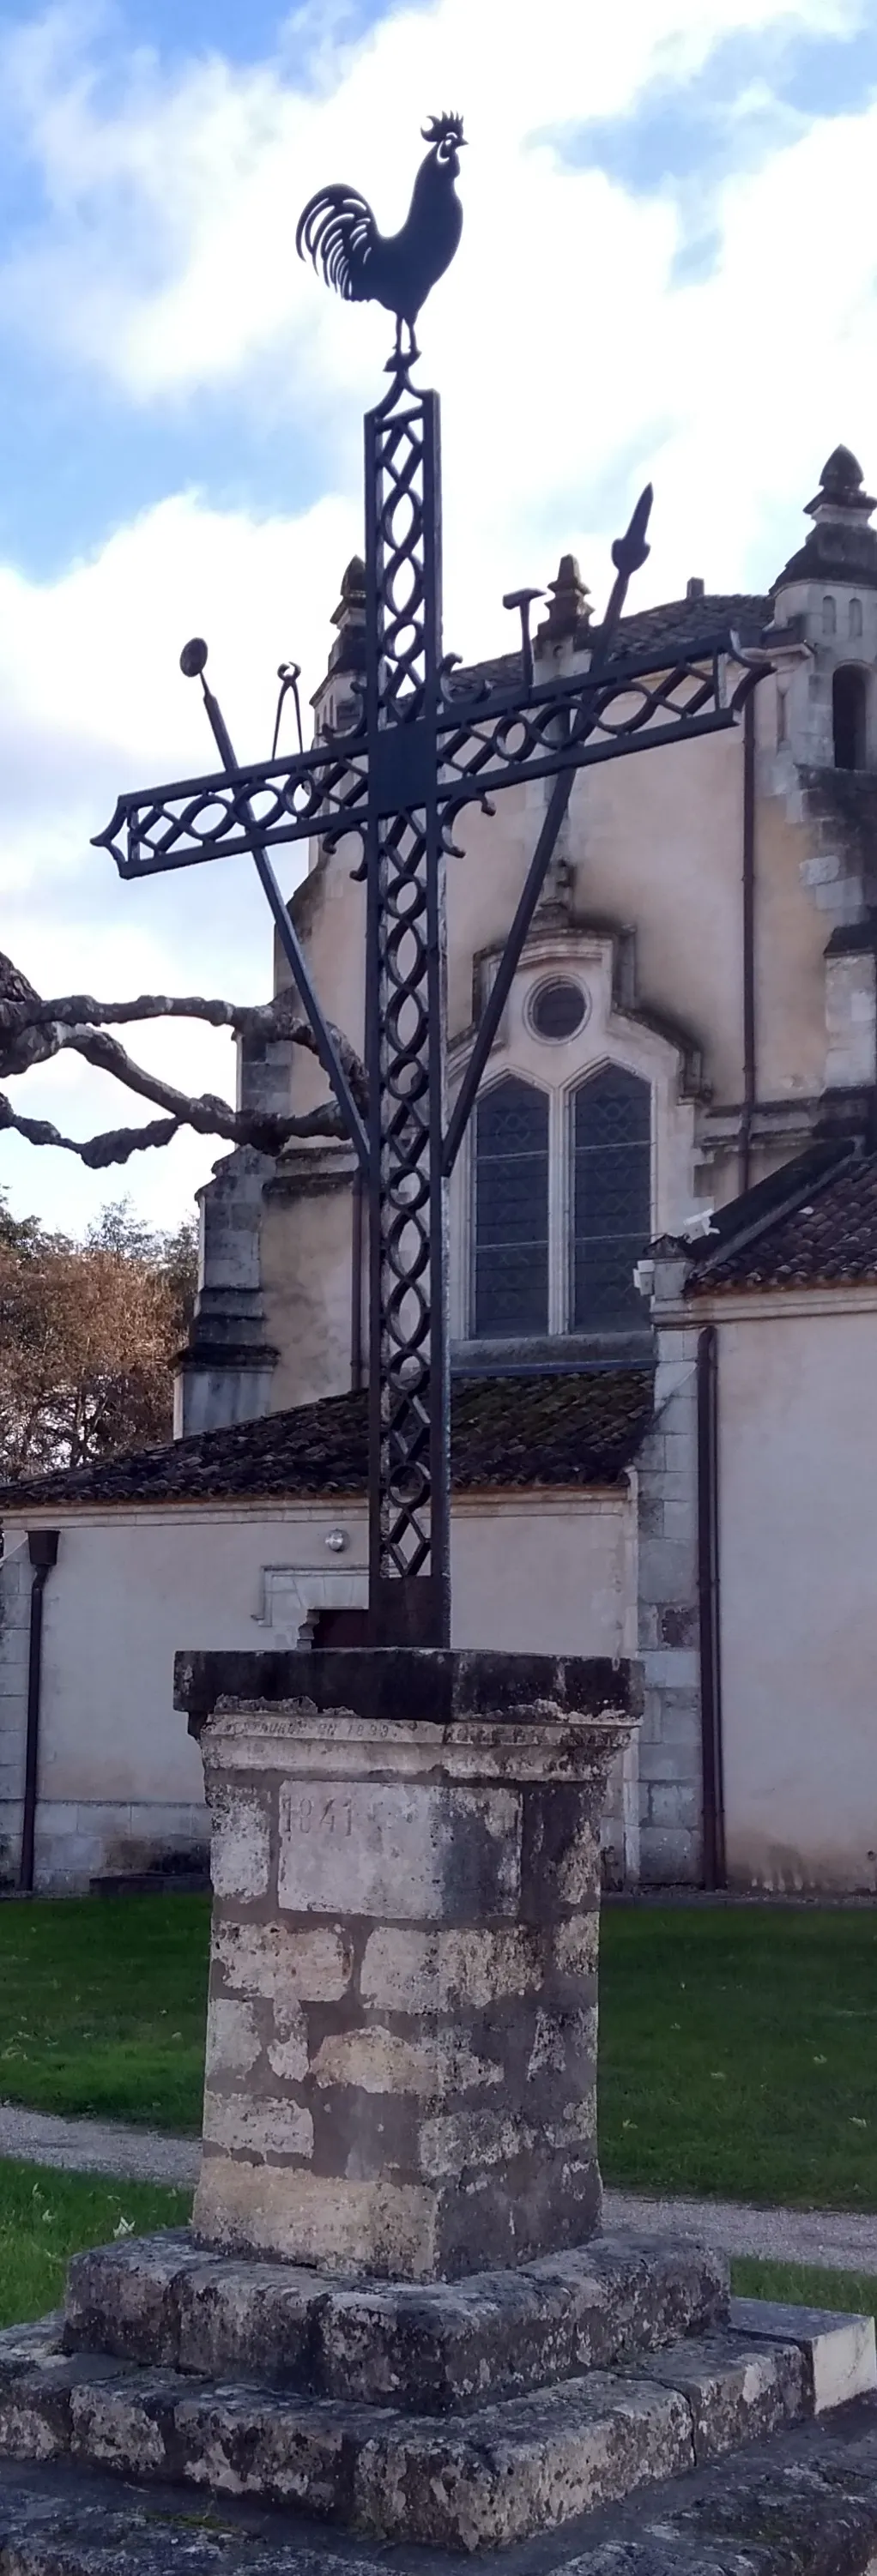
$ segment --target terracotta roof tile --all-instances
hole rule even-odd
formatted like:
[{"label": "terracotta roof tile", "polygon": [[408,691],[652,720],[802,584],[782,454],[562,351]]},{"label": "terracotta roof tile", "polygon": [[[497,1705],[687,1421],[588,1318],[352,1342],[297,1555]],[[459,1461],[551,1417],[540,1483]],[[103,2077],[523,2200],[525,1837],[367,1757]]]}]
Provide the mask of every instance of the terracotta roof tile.
[{"label": "terracotta roof tile", "polygon": [[[772,616],[772,602],[766,595],[736,594],[712,594],[660,604],[622,618],[618,633],[618,653],[631,653],[666,646],[670,657],[691,645],[698,637],[715,635],[731,627],[745,645],[759,642]],[[487,680],[494,687],[514,687],[521,681],[521,654],[510,652],[459,670],[455,675],[457,687],[476,676]],[[599,626],[595,621],[582,623],[575,638],[580,649],[592,645],[598,640]],[[537,660],[536,677],[544,676]]]},{"label": "terracotta roof tile", "polygon": [[[86,1467],[0,1486],[0,1510],[84,1503],[135,1503],[332,1495],[364,1492],[367,1460],[367,1399],[365,1393],[348,1393],[299,1409],[267,1415],[252,1422]],[[652,1377],[647,1369],[621,1368],[588,1373],[460,1379],[455,1383],[452,1404],[452,1457],[457,1490],[614,1482],[633,1458],[652,1417]]]},{"label": "terracotta roof tile", "polygon": [[850,1154],[826,1172],[803,1174],[795,1199],[753,1226],[745,1223],[743,1202],[738,1242],[728,1239],[710,1254],[708,1244],[686,1291],[691,1297],[738,1289],[832,1286],[877,1283],[877,1154]]}]

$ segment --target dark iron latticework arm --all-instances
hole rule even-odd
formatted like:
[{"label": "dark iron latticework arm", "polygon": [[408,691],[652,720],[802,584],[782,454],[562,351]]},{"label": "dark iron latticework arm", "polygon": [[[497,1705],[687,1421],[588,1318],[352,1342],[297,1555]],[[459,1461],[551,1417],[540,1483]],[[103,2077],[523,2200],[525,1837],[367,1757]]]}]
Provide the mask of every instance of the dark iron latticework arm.
[{"label": "dark iron latticework arm", "polygon": [[[397,335],[389,391],[366,421],[366,684],[354,729],[288,757],[237,768],[219,707],[204,687],[224,772],[121,797],[98,846],[109,848],[123,877],[138,877],[228,855],[253,854],[350,1139],[367,1167],[370,1246],[370,1632],[373,1644],[445,1644],[450,1635],[450,1499],[447,1322],[447,1185],[579,769],[731,727],[766,664],[745,655],[731,631],[699,637],[669,662],[667,652],[617,653],[617,635],[629,579],[645,558],[650,489],[612,551],[617,579],[586,670],[537,681],[527,628],[530,594],[520,592],[524,648],[519,682],[492,691],[443,662],[441,634],[441,520],[438,398],[415,387]],[[538,778],[554,783],[505,951],[452,1119],[446,1121],[445,858],[465,806]],[[367,885],[366,1011],[367,1139],[266,854],[270,848],[317,837],[332,843],[356,835]],[[412,200],[411,230],[382,245],[368,207],[335,190],[312,202],[301,224],[345,223],[346,293],[386,302],[413,334],[416,301],[446,266],[460,231],[450,198],[462,133],[459,119],[438,120],[423,191]],[[444,213],[428,215],[431,189]]]}]

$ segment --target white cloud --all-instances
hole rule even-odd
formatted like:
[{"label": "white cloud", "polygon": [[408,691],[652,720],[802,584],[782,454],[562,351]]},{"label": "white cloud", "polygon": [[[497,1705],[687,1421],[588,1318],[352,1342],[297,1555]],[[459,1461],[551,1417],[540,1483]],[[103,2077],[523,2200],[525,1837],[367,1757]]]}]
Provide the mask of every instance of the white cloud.
[{"label": "white cloud", "polygon": [[[271,981],[271,930],[263,897],[248,862],[219,863],[138,884],[121,881],[107,852],[90,849],[91,835],[109,820],[118,789],[217,767],[198,687],[179,673],[179,646],[194,632],[207,632],[211,647],[209,670],[242,757],[260,755],[270,746],[278,662],[289,657],[301,632],[323,639],[327,597],[355,543],[355,521],[343,504],[327,499],[297,521],[255,521],[212,511],[191,495],[159,504],[54,583],[37,584],[0,569],[0,866],[4,891],[1,942],[44,993],[84,989],[114,998],[139,990],[220,992],[241,1000],[262,998]],[[156,1217],[181,1210],[219,1149],[190,1139],[104,1175],[88,1176],[72,1159],[3,1141],[3,1169],[17,1206],[48,1205],[61,1223],[77,1226],[109,1196],[129,1189]],[[80,1134],[150,1115],[108,1080],[66,1056],[14,1086],[16,1107]],[[133,1051],[186,1087],[234,1089],[229,1039],[175,1023],[128,1035]],[[291,888],[304,861],[281,853],[280,879]]]},{"label": "white cloud", "polygon": [[[43,987],[172,985],[254,992],[264,988],[270,944],[260,895],[239,868],[119,887],[107,857],[85,851],[120,785],[213,764],[195,691],[177,675],[178,647],[192,630],[209,634],[212,673],[243,754],[268,748],[275,664],[293,650],[314,680],[323,664],[340,568],[359,539],[359,410],[380,394],[387,316],[340,306],[294,257],[295,216],[311,188],[337,174],[365,188],[387,230],[404,215],[426,110],[459,104],[468,124],[463,251],[421,321],[428,376],[442,386],[448,644],[470,653],[513,640],[498,602],[512,583],[549,577],[561,548],[576,548],[599,610],[608,577],[608,541],[650,467],[657,483],[652,555],[638,599],[676,595],[693,570],[718,589],[767,581],[798,535],[797,513],[830,446],[845,438],[873,475],[877,344],[871,210],[877,110],[817,125],[787,141],[759,171],[725,182],[718,208],[724,238],[716,272],[701,283],[673,284],[676,219],[671,207],[631,200],[597,171],[562,171],[539,133],[580,117],[622,113],[658,68],[691,74],[731,29],[852,30],[863,18],[855,0],[630,0],[611,13],[589,0],[554,0],[537,27],[519,0],[438,0],[431,9],[394,14],[352,46],[325,12],[299,13],[273,61],[242,71],[215,57],[170,71],[147,54],[122,62],[109,22],[89,28],[62,9],[0,44],[0,73],[45,186],[46,212],[0,267],[0,319],[37,338],[43,356],[92,370],[143,415],[220,390],[235,404],[286,418],[325,499],[283,518],[220,511],[195,494],[169,496],[48,585],[0,568],[0,830],[7,901],[3,939]],[[65,1065],[27,1085],[33,1112],[94,1124],[97,1078]],[[97,1202],[115,1182],[83,1182],[59,1158],[13,1159],[18,1203],[53,1184],[65,1206]],[[147,1043],[176,1072],[219,1088],[229,1074],[226,1043],[177,1034]],[[154,1209],[210,1162],[198,1145],[129,1169],[131,1190]],[[100,1119],[118,1116],[118,1098],[101,1086]]]}]

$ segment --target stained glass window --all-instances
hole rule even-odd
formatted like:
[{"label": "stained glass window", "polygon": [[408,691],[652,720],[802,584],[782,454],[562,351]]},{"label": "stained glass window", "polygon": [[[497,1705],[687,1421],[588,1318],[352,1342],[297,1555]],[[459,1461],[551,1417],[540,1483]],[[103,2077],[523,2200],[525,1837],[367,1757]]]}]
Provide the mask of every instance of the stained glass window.
[{"label": "stained glass window", "polygon": [[548,1222],[549,1102],[547,1094],[518,1077],[509,1076],[492,1086],[478,1104],[475,1129],[475,1335],[483,1339],[547,1334],[548,1327]]},{"label": "stained glass window", "polygon": [[583,1083],[575,1092],[573,1106],[573,1328],[580,1331],[641,1326],[645,1312],[631,1274],[650,1237],[650,1086],[621,1067],[606,1067]]}]

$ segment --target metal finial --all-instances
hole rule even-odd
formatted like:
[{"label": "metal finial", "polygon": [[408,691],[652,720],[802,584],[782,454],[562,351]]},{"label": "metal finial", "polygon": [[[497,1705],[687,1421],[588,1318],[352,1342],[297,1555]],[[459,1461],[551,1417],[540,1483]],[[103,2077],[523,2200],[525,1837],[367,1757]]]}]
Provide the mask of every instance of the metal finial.
[{"label": "metal finial", "polygon": [[180,655],[180,669],[185,676],[190,678],[202,675],[208,659],[208,646],[202,638],[193,638],[183,648]]}]

